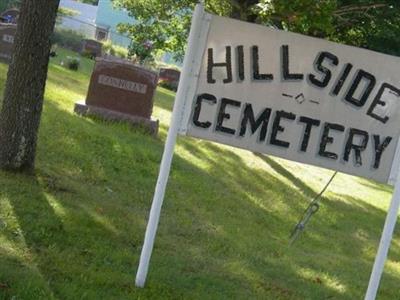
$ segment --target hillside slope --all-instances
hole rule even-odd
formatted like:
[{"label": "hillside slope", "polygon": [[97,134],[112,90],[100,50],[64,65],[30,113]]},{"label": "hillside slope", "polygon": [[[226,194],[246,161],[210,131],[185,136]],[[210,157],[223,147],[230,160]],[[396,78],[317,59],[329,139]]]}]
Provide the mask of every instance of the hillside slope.
[{"label": "hillside slope", "polygon": [[[290,232],[311,199],[319,192],[333,172],[190,138],[180,138],[177,145],[146,288],[135,289],[134,280],[174,97],[173,93],[163,89],[157,91],[154,116],[162,121],[159,138],[150,137],[142,131],[123,124],[113,124],[77,116],[72,113],[74,101],[85,98],[92,62],[83,59],[83,69],[78,73],[66,70],[58,65],[66,51],[61,51],[60,56],[51,63],[39,140],[36,175],[32,177],[0,172],[0,299],[362,299],[366,289],[392,190],[388,186],[341,174],[336,177],[323,198],[320,211],[311,219],[306,231],[292,247],[288,246]],[[400,299],[398,284],[400,277],[400,234],[396,230],[378,299]],[[6,66],[0,63],[0,93],[6,76]]]}]

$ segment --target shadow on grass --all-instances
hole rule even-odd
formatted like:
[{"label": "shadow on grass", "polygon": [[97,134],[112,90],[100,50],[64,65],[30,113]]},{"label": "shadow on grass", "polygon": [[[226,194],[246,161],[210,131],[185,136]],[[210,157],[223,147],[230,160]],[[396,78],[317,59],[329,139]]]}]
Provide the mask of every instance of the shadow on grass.
[{"label": "shadow on grass", "polygon": [[368,188],[376,189],[378,190],[382,190],[386,192],[391,193],[393,192],[393,187],[388,184],[385,184],[377,182],[363,178],[358,178],[358,180],[360,183],[361,184]]},{"label": "shadow on grass", "polygon": [[[0,246],[0,264],[2,270],[7,270],[6,274],[0,270],[0,299],[16,299],[15,289],[19,291],[18,296],[22,299],[32,299],[34,296],[37,299],[51,299],[52,293],[47,284],[36,267],[22,263],[20,258],[2,252]],[[26,289],[29,285],[29,290]]]},{"label": "shadow on grass", "polygon": [[[9,294],[22,299],[73,299],[79,297],[94,299],[97,295],[95,290],[86,291],[86,285],[90,286],[91,275],[95,275],[96,273],[105,274],[105,278],[94,276],[100,286],[108,287],[106,277],[113,273],[111,266],[114,262],[111,256],[113,245],[118,239],[118,233],[110,229],[109,223],[100,221],[99,206],[92,203],[77,203],[73,198],[84,196],[71,189],[66,188],[54,181],[54,177],[49,176],[38,170],[35,177],[6,174],[7,179],[2,181],[1,197],[8,201],[17,220],[19,229],[18,234],[28,252],[27,256],[32,257],[31,261],[37,270],[22,280],[19,275],[27,273],[21,268],[22,262],[14,277],[15,281],[9,283]],[[128,273],[132,267],[131,262],[127,261],[125,267],[119,269],[121,282],[127,282],[123,275]],[[15,240],[15,232],[6,232],[10,241]],[[10,259],[6,259],[2,267],[14,264]],[[24,281],[25,285],[21,285],[20,281]],[[15,181],[21,183],[16,186]]]},{"label": "shadow on grass", "polygon": [[258,157],[264,161],[272,168],[277,172],[288,179],[291,183],[302,191],[303,191],[305,195],[311,198],[315,197],[317,195],[315,191],[313,190],[301,180],[290,172],[289,171],[274,160],[265,155],[258,153],[254,153],[254,155]]},{"label": "shadow on grass", "polygon": [[[35,177],[27,177],[29,176],[6,174],[7,178],[6,182],[2,181],[2,185],[1,196],[8,200],[18,221],[20,232],[13,232],[12,235],[19,234],[30,251],[35,257],[35,262],[40,273],[34,277],[39,277],[44,276],[46,285],[42,288],[45,290],[36,290],[39,294],[35,293],[35,289],[31,292],[30,297],[40,296],[44,296],[45,291],[50,289],[55,275],[54,266],[49,261],[53,251],[62,252],[68,245],[68,240],[62,223],[56,215],[43,194],[42,188]],[[24,182],[16,187],[13,180]],[[15,287],[10,282],[10,290]]]},{"label": "shadow on grass", "polygon": [[[302,181],[272,159],[265,157],[260,158],[304,192],[299,191],[265,171],[250,167],[234,152],[211,143],[182,138],[178,143],[188,154],[175,155],[146,289],[134,289],[133,282],[163,148],[162,141],[146,136],[140,131],[132,131],[126,126],[89,120],[72,115],[51,102],[47,102],[40,133],[37,178],[23,178],[21,188],[11,188],[14,177],[5,179],[2,193],[12,206],[28,248],[42,276],[55,297],[66,299],[86,298],[93,299],[127,298],[160,299],[358,299],[363,296],[372,264],[372,253],[380,234],[384,212],[358,200],[339,195],[343,200],[326,199],[321,210],[313,219],[307,231],[293,249],[287,247],[289,232],[314,192]],[[398,277],[385,274],[381,299],[396,299]],[[397,257],[400,253],[398,246],[391,250]],[[200,159],[202,164],[194,163],[194,159]]]},{"label": "shadow on grass", "polygon": [[[261,157],[278,172],[287,178],[305,194],[299,192],[265,172],[252,169],[245,165],[240,157],[230,151],[208,144],[204,147],[214,152],[214,161],[207,152],[194,147],[191,143],[182,142],[186,148],[196,156],[202,155],[203,159],[212,163],[204,176],[212,176],[212,182],[198,190],[212,190],[219,194],[221,190],[227,194],[223,205],[213,211],[213,222],[220,223],[224,220],[223,226],[225,230],[224,241],[235,246],[229,256],[239,256],[243,258],[242,264],[254,266],[253,275],[258,274],[259,278],[269,278],[273,282],[275,277],[287,279],[280,281],[290,283],[283,289],[287,291],[304,291],[298,294],[294,292],[292,296],[310,299],[318,299],[329,297],[344,299],[361,298],[365,290],[375,250],[365,256],[364,249],[377,247],[385,213],[377,208],[359,201],[358,199],[348,199],[348,203],[324,199],[323,210],[313,218],[312,223],[302,240],[300,245],[288,250],[286,246],[289,231],[298,219],[295,219],[309,201],[304,195],[314,196],[315,192],[271,158]],[[365,285],[352,286],[356,268],[363,272],[357,275],[364,278],[359,281]],[[258,190],[268,196],[257,201],[251,198],[251,193]],[[397,278],[386,274],[386,280],[392,284],[392,296],[395,290],[393,285]],[[233,212],[232,218],[227,221],[226,210]],[[332,278],[321,279],[323,274],[335,274]],[[313,254],[321,258],[320,262],[313,261]],[[399,254],[399,247],[392,247],[393,253]],[[301,275],[303,269],[310,269],[306,274]],[[203,192],[201,197],[202,201],[208,194]],[[246,226],[254,230],[247,230],[238,226]],[[308,281],[300,276],[311,276]],[[246,260],[253,261],[253,264],[245,263]],[[221,239],[220,234],[214,238]],[[201,218],[200,214],[193,219]],[[241,230],[243,235],[237,235]],[[228,205],[225,201],[231,201]],[[368,232],[367,238],[364,232]]]}]

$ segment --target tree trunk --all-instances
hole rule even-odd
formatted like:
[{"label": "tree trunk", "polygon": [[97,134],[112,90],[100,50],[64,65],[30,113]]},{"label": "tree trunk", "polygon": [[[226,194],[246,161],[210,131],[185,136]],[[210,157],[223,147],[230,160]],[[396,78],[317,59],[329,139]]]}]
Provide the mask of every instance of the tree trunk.
[{"label": "tree trunk", "polygon": [[0,115],[0,168],[5,170],[24,171],[29,171],[34,168],[34,164],[38,130],[41,116],[45,86],[47,75],[51,43],[50,39],[54,28],[57,12],[60,0],[23,0],[21,7],[19,21],[15,41],[13,58],[9,67],[2,108]]}]

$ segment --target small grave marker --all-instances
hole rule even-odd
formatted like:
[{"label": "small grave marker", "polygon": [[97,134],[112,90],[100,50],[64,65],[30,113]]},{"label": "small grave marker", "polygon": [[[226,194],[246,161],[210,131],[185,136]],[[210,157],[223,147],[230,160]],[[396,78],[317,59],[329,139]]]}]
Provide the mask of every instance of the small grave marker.
[{"label": "small grave marker", "polygon": [[160,81],[165,81],[172,85],[173,87],[177,88],[179,83],[180,75],[180,71],[174,69],[166,68],[161,68],[159,73],[159,77]]},{"label": "small grave marker", "polygon": [[97,41],[88,39],[84,39],[83,41],[82,39],[82,45],[80,53],[83,54],[89,55],[92,58],[101,57],[102,55],[102,43]]}]

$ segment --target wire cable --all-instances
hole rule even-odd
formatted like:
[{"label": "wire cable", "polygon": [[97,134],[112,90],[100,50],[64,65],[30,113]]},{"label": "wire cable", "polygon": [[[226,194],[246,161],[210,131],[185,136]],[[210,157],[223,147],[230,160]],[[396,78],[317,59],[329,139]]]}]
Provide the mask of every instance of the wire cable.
[{"label": "wire cable", "polygon": [[307,224],[311,218],[319,209],[320,205],[319,206],[319,201],[322,195],[326,190],[331,183],[338,172],[336,170],[319,194],[315,196],[306,209],[303,214],[299,221],[295,226],[292,231],[290,237],[289,246],[290,246],[299,238],[300,234],[304,231]]}]

